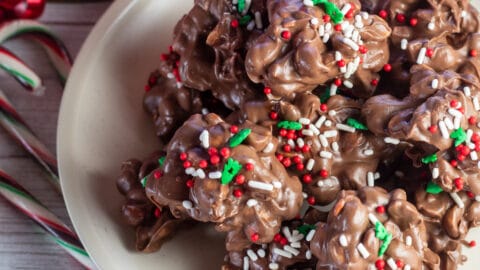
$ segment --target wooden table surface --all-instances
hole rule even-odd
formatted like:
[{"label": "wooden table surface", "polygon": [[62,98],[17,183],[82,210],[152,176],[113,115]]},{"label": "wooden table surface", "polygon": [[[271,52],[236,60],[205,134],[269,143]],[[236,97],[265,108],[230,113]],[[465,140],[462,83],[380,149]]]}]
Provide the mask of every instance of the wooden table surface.
[{"label": "wooden table surface", "polygon": [[[31,221],[8,205],[4,199],[0,197],[0,270],[23,269],[46,269],[51,270],[82,269],[82,267],[71,258],[48,236]],[[0,89],[4,90],[6,94],[38,136],[54,154],[56,150],[56,131],[58,114],[62,91],[62,87],[55,73],[42,49],[25,41],[11,41],[5,45],[32,66],[44,80],[46,91],[45,96],[35,97],[24,91],[18,83],[4,74],[0,74]],[[62,198],[54,192],[41,168],[18,146],[0,128],[0,167],[16,179],[65,222],[71,225]],[[108,7],[110,3],[89,3],[82,1],[74,4],[62,3],[49,3],[44,14],[40,20],[50,26],[53,31],[65,42],[72,55],[76,56],[83,42],[94,24]]]}]

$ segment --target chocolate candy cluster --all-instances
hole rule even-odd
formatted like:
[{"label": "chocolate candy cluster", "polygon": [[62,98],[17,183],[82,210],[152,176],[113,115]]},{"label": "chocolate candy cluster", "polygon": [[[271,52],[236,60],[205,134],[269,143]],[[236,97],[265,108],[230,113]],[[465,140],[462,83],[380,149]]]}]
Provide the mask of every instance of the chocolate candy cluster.
[{"label": "chocolate candy cluster", "polygon": [[145,89],[144,108],[152,116],[157,135],[164,145],[144,161],[130,160],[123,163],[117,186],[126,199],[121,211],[127,223],[137,229],[137,250],[148,252],[157,250],[166,239],[173,236],[177,228],[192,226],[199,222],[211,224],[226,235],[226,253],[223,269],[376,269],[380,270],[455,269],[467,259],[462,255],[462,247],[473,248],[476,242],[468,237],[468,231],[480,223],[480,181],[479,177],[480,125],[478,121],[480,106],[480,64],[477,52],[480,48],[478,12],[465,0],[439,1],[415,0],[227,0],[197,0],[191,10],[176,24],[172,45],[167,53],[161,55],[160,67],[150,75]]}]

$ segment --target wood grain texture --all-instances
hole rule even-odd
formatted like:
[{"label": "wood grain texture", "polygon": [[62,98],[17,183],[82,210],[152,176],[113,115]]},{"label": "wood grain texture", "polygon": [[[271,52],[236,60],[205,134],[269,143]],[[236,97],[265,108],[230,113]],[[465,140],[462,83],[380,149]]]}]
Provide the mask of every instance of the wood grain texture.
[{"label": "wood grain texture", "polygon": [[[0,270],[23,269],[47,269],[51,270],[82,269],[82,267],[71,258],[60,248],[56,246],[52,239],[48,236],[32,222],[12,208],[4,199],[0,197]],[[58,113],[62,90],[62,86],[42,49],[28,42],[16,40],[7,43],[6,47],[13,51],[33,67],[43,79],[47,90],[44,96],[36,97],[23,90],[18,83],[4,74],[0,74],[0,87],[6,94],[38,136],[54,154],[56,150],[55,144]],[[54,192],[41,168],[0,129],[0,167],[14,177],[50,209],[70,226],[70,222],[62,198]],[[103,2],[101,3],[49,3],[45,13],[41,20],[50,26],[53,30],[66,44],[74,57],[77,53],[94,24],[110,4]]]}]

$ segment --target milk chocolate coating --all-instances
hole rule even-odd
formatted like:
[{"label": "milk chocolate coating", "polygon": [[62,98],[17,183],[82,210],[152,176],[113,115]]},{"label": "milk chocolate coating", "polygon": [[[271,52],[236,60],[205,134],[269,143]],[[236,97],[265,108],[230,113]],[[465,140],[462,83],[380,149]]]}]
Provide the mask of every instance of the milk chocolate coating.
[{"label": "milk chocolate coating", "polygon": [[[326,14],[321,5],[312,7],[304,5],[303,0],[268,0],[267,5],[268,15],[270,23],[263,34],[256,39],[248,50],[245,61],[245,68],[250,78],[255,82],[260,82],[271,88],[273,96],[293,99],[296,94],[312,90],[318,86],[338,77],[350,80],[357,87],[353,94],[360,97],[369,97],[374,89],[370,84],[371,80],[378,77],[375,72],[380,71],[389,58],[389,54],[387,38],[390,34],[391,30],[384,20],[373,14],[363,17],[359,14],[360,5],[358,1],[331,1],[337,6],[341,8],[348,3],[352,5],[354,16],[350,19],[345,18],[344,22],[348,22],[352,27],[357,21],[353,18],[358,15],[358,21],[362,26],[355,30],[362,44],[369,51],[364,54],[346,44],[343,40],[347,38],[352,40],[351,32],[346,35],[347,27],[344,23],[344,31],[334,31],[333,23],[325,23],[322,18]],[[335,59],[335,52],[340,53],[347,66],[357,61],[354,73],[347,75],[348,72],[341,72]],[[326,28],[324,32],[331,37],[327,43],[323,43],[324,35],[320,35],[319,28]],[[281,37],[286,30],[290,33],[290,38]],[[356,39],[353,43],[360,43]],[[312,23],[312,19],[317,22]]]},{"label": "milk chocolate coating", "polygon": [[[316,269],[370,269],[379,258],[378,253],[382,243],[376,236],[374,226],[369,219],[369,214],[375,215],[378,220],[384,225],[388,232],[393,235],[393,239],[387,249],[383,259],[393,258],[395,261],[400,260],[405,265],[410,265],[411,269],[421,269],[425,267],[429,269],[438,269],[439,257],[427,247],[427,234],[424,220],[413,204],[408,202],[404,190],[394,190],[389,193],[378,187],[366,187],[355,191],[342,191],[339,196],[338,201],[329,214],[327,222],[319,226],[311,243],[311,250],[318,260]],[[367,257],[361,254],[357,248],[362,243],[368,253]],[[382,213],[376,212],[377,206],[383,206],[386,212]],[[348,246],[342,246],[340,238],[344,237]],[[411,237],[411,246],[406,243],[406,237]],[[385,269],[391,269],[387,264]]]},{"label": "milk chocolate coating", "polygon": [[136,228],[136,250],[144,252],[152,252],[157,251],[166,240],[173,236],[177,229],[186,225],[185,220],[174,218],[167,207],[157,207],[146,197],[144,188],[141,183],[141,180],[159,167],[159,158],[165,154],[161,152],[156,152],[143,161],[132,159],[123,162],[121,168],[121,173],[117,181],[117,187],[121,194],[126,197],[126,201],[122,207],[122,215],[126,223]]},{"label": "milk chocolate coating", "polygon": [[[275,147],[269,151],[265,150],[270,143],[275,146],[277,142],[269,130],[248,122],[240,126],[240,129],[248,128],[252,131],[243,144],[229,149],[228,143],[231,137],[230,126],[215,114],[209,114],[205,116],[195,114],[178,129],[167,147],[167,153],[162,178],[156,179],[150,176],[147,185],[147,195],[156,205],[168,205],[175,217],[190,217],[199,221],[215,223],[217,230],[227,232],[226,244],[229,251],[241,250],[250,245],[252,241],[256,243],[267,243],[272,241],[273,237],[278,231],[282,221],[290,219],[297,215],[302,201],[301,185],[297,178],[289,176],[274,154]],[[205,175],[187,175],[179,156],[182,152],[187,154],[188,160],[195,170],[201,169],[199,163],[203,160],[210,161],[208,149],[203,148],[199,139],[200,133],[205,130],[209,133],[209,147],[220,150],[225,147],[230,150],[229,157],[239,162],[244,167],[239,173],[245,177],[244,183],[238,184],[235,180],[228,184],[222,184],[220,180],[210,178],[212,172],[221,172],[228,158],[222,158],[218,165],[211,162],[203,170]],[[250,181],[267,185],[271,190],[259,188],[250,185]],[[191,178],[194,182],[193,187],[189,188],[186,183]],[[242,195],[238,197],[234,195],[235,190],[241,191]],[[258,239],[252,240],[252,235],[256,235]],[[245,169],[253,164],[251,170]]]}]

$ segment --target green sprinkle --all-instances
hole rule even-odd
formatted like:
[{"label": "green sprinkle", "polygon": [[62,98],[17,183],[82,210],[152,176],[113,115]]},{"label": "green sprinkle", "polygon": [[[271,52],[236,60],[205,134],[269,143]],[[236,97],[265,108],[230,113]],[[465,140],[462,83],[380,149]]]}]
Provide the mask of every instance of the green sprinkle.
[{"label": "green sprinkle", "polygon": [[323,4],[325,12],[331,17],[332,21],[336,24],[342,21],[344,17],[344,16],[339,8],[334,4],[333,3],[326,0],[313,0],[313,4],[316,5]]},{"label": "green sprinkle", "polygon": [[239,145],[250,135],[251,131],[251,129],[242,129],[230,139],[230,147],[235,147]]},{"label": "green sprinkle", "polygon": [[245,8],[245,0],[238,0],[238,10],[239,12],[243,12]]},{"label": "green sprinkle", "polygon": [[325,92],[320,96],[321,103],[326,103],[331,96],[330,93],[330,88],[326,88]]},{"label": "green sprinkle", "polygon": [[158,162],[160,166],[163,166],[164,163],[166,158],[164,155],[163,157],[159,158]]},{"label": "green sprinkle", "polygon": [[304,224],[297,228],[297,229],[301,234],[306,235],[312,230],[315,230],[317,226],[308,224]]},{"label": "green sprinkle", "polygon": [[229,184],[242,168],[242,165],[237,161],[231,158],[228,158],[222,172],[221,183],[225,185]]},{"label": "green sprinkle", "polygon": [[368,130],[368,127],[364,124],[357,120],[353,118],[348,118],[346,124],[357,129],[362,130]]},{"label": "green sprinkle", "polygon": [[280,129],[281,128],[293,130],[298,130],[302,129],[302,124],[298,123],[299,122],[289,121],[282,121],[277,124],[277,125]]},{"label": "green sprinkle", "polygon": [[442,192],[443,192],[443,190],[439,185],[435,183],[430,181],[427,185],[426,190],[427,193],[434,194],[438,194]]},{"label": "green sprinkle", "polygon": [[383,242],[379,250],[379,256],[382,256],[386,251],[393,238],[392,234],[388,233],[388,232],[384,226],[379,220],[375,225],[375,236]]},{"label": "green sprinkle", "polygon": [[242,19],[241,17],[239,21],[240,25],[244,25],[248,24],[251,20],[252,19],[250,15],[246,15],[242,17]]},{"label": "green sprinkle", "polygon": [[148,176],[145,176],[141,181],[142,186],[145,187],[146,185],[146,181],[147,183]]},{"label": "green sprinkle", "polygon": [[384,240],[383,238],[383,242],[379,250],[378,256],[383,256],[386,251],[388,248],[393,238],[392,234],[388,234]]},{"label": "green sprinkle", "polygon": [[464,130],[460,128],[459,128],[450,134],[450,138],[455,140],[454,144],[455,146],[455,147],[465,142],[466,138],[466,134]]},{"label": "green sprinkle", "polygon": [[438,159],[436,154],[431,154],[433,155],[429,155],[425,157],[424,157],[421,159],[422,163],[427,164],[436,162],[437,160]]}]

